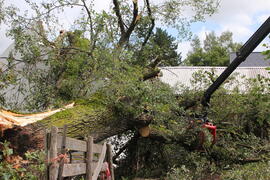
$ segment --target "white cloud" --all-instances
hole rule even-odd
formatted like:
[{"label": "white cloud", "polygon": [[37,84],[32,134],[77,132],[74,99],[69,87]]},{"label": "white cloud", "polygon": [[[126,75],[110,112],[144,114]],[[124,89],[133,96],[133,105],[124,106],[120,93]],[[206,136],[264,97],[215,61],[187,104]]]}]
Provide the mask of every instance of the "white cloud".
[{"label": "white cloud", "polygon": [[197,35],[199,38],[201,42],[207,37],[205,36],[211,32],[211,30],[209,29],[207,29],[204,25],[199,32],[198,31]]},{"label": "white cloud", "polygon": [[182,42],[178,44],[178,48],[177,51],[181,53],[182,59],[183,61],[186,57],[188,52],[191,48],[190,42],[189,41],[185,41],[183,42]]},{"label": "white cloud", "polygon": [[103,10],[108,11],[110,7],[111,5],[112,7],[112,0],[95,0],[93,1],[94,7],[95,10],[100,12],[101,11]]},{"label": "white cloud", "polygon": [[269,13],[270,1],[268,0],[249,0],[251,1],[243,0],[222,0],[220,4],[219,12],[217,14],[213,15],[213,20],[219,20],[223,22],[226,21],[239,20],[236,18],[235,20],[235,16],[238,15],[243,15],[251,17],[255,15],[256,13],[264,11],[268,11]]},{"label": "white cloud", "polygon": [[[108,11],[110,8],[111,7],[113,6],[112,0],[94,0],[93,2],[94,6],[94,9],[99,12],[103,10]],[[144,0],[138,0],[139,10],[144,4]],[[124,1],[131,4],[133,2],[131,1]],[[154,2],[156,3],[157,0]]]},{"label": "white cloud", "polygon": [[225,24],[229,23],[232,24],[245,25],[245,26],[254,24],[255,22],[253,22],[258,20],[254,19],[255,15],[261,12],[267,11],[269,17],[270,8],[269,10],[270,5],[270,1],[268,0],[258,0],[254,1],[240,0],[222,0],[220,6],[218,13],[215,14],[208,20],[219,24]]},{"label": "white cloud", "polygon": [[219,33],[217,34],[221,34],[221,32],[227,31],[231,31],[233,34],[233,40],[239,42],[240,42],[246,39],[246,37],[248,37],[253,33],[250,28],[247,27],[249,26],[239,25],[232,23],[233,24],[228,24],[222,25],[220,30],[218,31]]},{"label": "white cloud", "polygon": [[[203,27],[195,32],[201,39],[205,39],[205,33],[208,33],[210,31],[215,31],[218,36],[225,31],[229,31],[233,32],[233,37],[234,41],[245,43],[248,39],[257,29],[270,15],[270,0],[256,0],[251,1],[243,0],[222,0],[220,4],[219,12],[206,19],[207,28]],[[264,49],[261,45],[256,49],[256,51]]]},{"label": "white cloud", "polygon": [[257,17],[257,19],[258,23],[262,24],[265,20],[266,22],[266,20],[269,16],[269,14],[264,14]]}]

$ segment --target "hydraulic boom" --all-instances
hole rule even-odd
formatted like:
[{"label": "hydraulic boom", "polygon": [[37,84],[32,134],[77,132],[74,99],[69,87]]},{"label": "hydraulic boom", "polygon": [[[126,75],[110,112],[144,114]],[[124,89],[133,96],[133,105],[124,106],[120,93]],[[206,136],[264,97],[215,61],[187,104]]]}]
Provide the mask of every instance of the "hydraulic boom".
[{"label": "hydraulic boom", "polygon": [[259,44],[270,32],[270,15],[268,18],[260,27],[248,40],[240,49],[238,53],[237,51],[236,57],[231,63],[209,88],[205,91],[204,96],[201,102],[204,107],[208,107],[209,105],[210,100],[211,96],[219,87],[230,75],[242,62],[246,60],[246,59]]}]

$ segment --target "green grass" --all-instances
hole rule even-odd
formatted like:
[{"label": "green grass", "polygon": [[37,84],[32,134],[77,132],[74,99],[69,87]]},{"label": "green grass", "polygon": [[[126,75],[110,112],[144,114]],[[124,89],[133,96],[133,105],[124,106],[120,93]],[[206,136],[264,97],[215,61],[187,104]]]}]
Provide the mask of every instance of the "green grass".
[{"label": "green grass", "polygon": [[266,162],[251,163],[232,168],[234,169],[223,171],[221,175],[222,179],[227,180],[270,180],[270,161]]}]

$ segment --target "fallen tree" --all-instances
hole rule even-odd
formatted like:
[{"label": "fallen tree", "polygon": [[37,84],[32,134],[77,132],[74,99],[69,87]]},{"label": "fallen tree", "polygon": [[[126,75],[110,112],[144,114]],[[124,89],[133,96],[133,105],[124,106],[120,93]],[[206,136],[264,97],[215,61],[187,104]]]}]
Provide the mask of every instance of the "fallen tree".
[{"label": "fallen tree", "polygon": [[[60,127],[68,124],[68,136],[80,138],[84,138],[89,135],[94,136],[96,143],[109,138],[114,145],[116,154],[114,161],[118,166],[116,175],[127,177],[164,177],[175,171],[175,178],[179,179],[176,172],[200,179],[202,174],[215,173],[238,164],[248,163],[257,160],[266,160],[269,156],[268,137],[269,122],[268,118],[269,102],[268,90],[265,84],[260,88],[261,79],[244,95],[237,92],[228,92],[222,88],[212,100],[209,116],[218,127],[218,141],[214,146],[208,131],[201,128],[201,124],[195,119],[203,112],[200,103],[202,91],[180,89],[176,90],[161,82],[156,78],[159,74],[158,64],[171,65],[165,61],[170,60],[177,64],[180,57],[177,53],[173,39],[165,33],[154,34],[155,19],[160,20],[167,25],[183,30],[187,23],[202,20],[204,15],[215,12],[218,1],[199,1],[187,0],[179,2],[168,0],[156,5],[146,0],[141,9],[138,1],[134,0],[129,3],[113,0],[113,8],[111,12],[96,13],[85,0],[77,1],[59,1],[49,3],[45,2],[41,4],[27,1],[36,13],[32,18],[23,17],[11,8],[4,8],[0,13],[0,17],[4,12],[11,26],[9,33],[15,40],[16,51],[7,58],[7,65],[1,75],[1,86],[16,85],[17,80],[24,79],[25,83],[19,84],[18,92],[26,96],[23,105],[15,108],[16,111],[23,110],[34,112],[42,112],[51,107],[58,108],[67,103],[75,101],[75,107],[60,112],[41,120],[22,127],[18,126],[5,130],[0,138],[1,142],[8,140],[15,153],[22,155],[29,150],[43,149],[43,131],[53,125]],[[84,14],[77,22],[76,29],[59,31],[59,26],[53,26],[55,18],[54,10],[62,10],[69,6],[83,8]],[[195,9],[194,16],[188,21],[182,16],[183,8]],[[18,52],[22,55],[21,59],[13,56]],[[18,69],[18,63],[22,63],[22,69]],[[188,31],[184,31],[182,35],[186,36]],[[204,134],[204,138],[200,138],[199,134]],[[162,46],[167,43],[169,47]]]},{"label": "fallen tree", "polygon": [[[84,139],[88,135],[93,135],[96,143],[114,137],[111,141],[115,146],[115,152],[114,163],[118,165],[115,175],[130,177],[134,176],[143,177],[167,177],[181,178],[185,173],[185,178],[191,177],[196,178],[207,177],[216,172],[215,177],[219,177],[222,173],[226,177],[231,177],[225,172],[229,166],[231,171],[238,166],[246,164],[259,162],[261,166],[265,167],[264,161],[269,161],[269,124],[268,119],[269,95],[261,92],[268,92],[267,80],[259,79],[249,82],[250,88],[245,94],[241,94],[237,91],[228,92],[221,88],[213,97],[208,118],[213,119],[218,128],[218,137],[216,145],[212,144],[211,136],[207,130],[201,128],[201,124],[196,117],[202,112],[199,97],[202,92],[184,90],[176,96],[173,89],[162,83],[158,80],[146,81],[131,78],[123,83],[117,78],[116,82],[112,79],[100,89],[87,98],[76,101],[74,107],[57,113],[44,119],[22,127],[18,126],[5,130],[0,139],[1,141],[8,140],[16,153],[23,155],[25,152],[43,148],[43,131],[53,125],[60,127],[67,123],[68,127],[68,136]],[[150,132],[142,133],[141,129],[148,129],[149,126]],[[203,131],[205,137],[202,143],[200,135]],[[140,136],[145,133],[147,137]],[[232,177],[238,177],[233,173]],[[261,171],[259,175],[265,173]]]},{"label": "fallen tree", "polygon": [[[28,150],[32,150],[42,148],[44,129],[54,125],[61,127],[64,123],[68,125],[68,135],[79,138],[84,138],[89,134],[95,137],[95,141],[99,142],[110,137],[116,137],[111,141],[115,146],[115,153],[114,162],[119,166],[116,171],[118,176],[129,176],[133,174],[143,177],[151,177],[166,176],[166,172],[171,172],[172,168],[180,168],[177,170],[181,173],[183,164],[191,172],[190,176],[199,177],[203,174],[214,173],[220,174],[228,166],[232,167],[249,163],[263,162],[269,159],[268,132],[269,128],[266,121],[261,125],[257,122],[251,120],[257,117],[256,121],[260,121],[257,114],[264,120],[267,113],[263,108],[268,108],[267,101],[268,96],[259,93],[257,87],[262,85],[257,81],[246,95],[240,94],[236,91],[228,95],[223,88],[214,95],[212,102],[212,107],[209,116],[215,119],[215,123],[218,127],[218,139],[215,145],[212,144],[211,136],[207,130],[201,128],[201,124],[196,121],[196,115],[200,110],[200,101],[189,110],[179,106],[188,99],[197,99],[197,92],[193,91],[182,92],[181,96],[175,96],[169,87],[157,81],[147,82],[137,81],[149,86],[144,91],[140,87],[140,93],[135,96],[128,96],[128,94],[121,94],[120,98],[117,96],[114,97],[115,101],[111,101],[112,96],[106,97],[103,89],[102,93],[97,93],[89,99],[77,101],[74,107],[57,113],[40,121],[34,123],[23,127],[16,127],[5,131],[2,140],[6,139],[10,141],[15,151],[21,154]],[[146,126],[150,127],[150,132],[147,137],[142,137],[139,133],[141,128]],[[155,104],[146,106],[142,93],[146,97],[155,98]],[[206,138],[201,143],[200,136],[200,132],[204,132]],[[125,137],[126,141],[121,141],[121,137]],[[255,107],[253,102],[260,102]],[[111,86],[106,90],[113,90]],[[122,89],[118,84],[117,89]],[[119,155],[125,154],[124,158]],[[245,105],[245,109],[240,107]],[[215,167],[215,171],[210,170]]]}]

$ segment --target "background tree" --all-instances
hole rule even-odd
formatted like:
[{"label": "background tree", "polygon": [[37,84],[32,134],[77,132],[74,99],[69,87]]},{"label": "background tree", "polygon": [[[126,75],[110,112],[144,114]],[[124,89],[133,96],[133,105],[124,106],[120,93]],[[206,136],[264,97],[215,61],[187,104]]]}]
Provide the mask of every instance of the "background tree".
[{"label": "background tree", "polygon": [[205,39],[202,44],[197,36],[195,36],[191,43],[192,49],[193,50],[188,53],[186,60],[184,61],[186,65],[203,66],[227,66],[229,63],[229,55],[231,52],[235,52],[241,47],[241,43],[234,43],[232,39],[232,32],[223,32],[220,36],[216,36],[214,32],[207,34]]},{"label": "background tree", "polygon": [[160,28],[156,28],[156,32],[153,35],[149,40],[149,41],[145,46],[139,53],[138,57],[135,59],[137,59],[137,63],[143,63],[144,65],[145,66],[150,64],[150,63],[154,64],[155,63],[159,65],[160,66],[178,66],[181,62],[181,58],[180,54],[177,53],[178,43],[176,42],[176,38],[175,38],[170,35],[164,30]]},{"label": "background tree", "polygon": [[[266,57],[267,59],[270,58],[270,47],[269,43],[266,43],[262,45],[266,48],[266,50],[262,52]],[[269,36],[268,38],[270,38]]]}]

